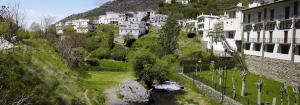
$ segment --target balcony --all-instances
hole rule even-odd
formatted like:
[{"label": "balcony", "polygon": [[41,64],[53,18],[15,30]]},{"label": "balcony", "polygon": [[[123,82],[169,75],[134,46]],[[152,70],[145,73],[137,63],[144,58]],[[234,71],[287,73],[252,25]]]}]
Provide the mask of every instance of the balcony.
[{"label": "balcony", "polygon": [[[275,43],[284,44],[288,44],[292,43],[292,38],[285,39],[283,38],[271,38],[273,39],[269,38],[265,38],[265,43]],[[257,43],[262,43],[263,42],[263,38],[249,38],[249,40],[246,38],[244,38],[245,43],[246,42]],[[300,43],[300,38],[294,40],[296,40],[296,43]]]},{"label": "balcony", "polygon": [[291,29],[292,27],[292,20],[291,19],[288,19],[284,20],[280,20],[279,27],[280,30]]},{"label": "balcony", "polygon": [[252,30],[252,24],[247,24],[249,25],[244,25],[244,31],[248,32]]},{"label": "balcony", "polygon": [[265,30],[275,30],[276,25],[277,25],[276,21],[271,21],[273,22],[267,22],[265,28]]},{"label": "balcony", "polygon": [[297,19],[295,25],[296,29],[300,29],[300,19]]},{"label": "balcony", "polygon": [[273,38],[274,43],[287,44],[292,42],[292,38],[286,38],[288,39],[280,38]]},{"label": "balcony", "polygon": [[254,31],[261,31],[263,27],[263,23],[256,23],[254,26]]},{"label": "balcony", "polygon": [[249,38],[249,42],[258,43],[262,42],[263,39],[261,38],[262,39],[258,38]]}]

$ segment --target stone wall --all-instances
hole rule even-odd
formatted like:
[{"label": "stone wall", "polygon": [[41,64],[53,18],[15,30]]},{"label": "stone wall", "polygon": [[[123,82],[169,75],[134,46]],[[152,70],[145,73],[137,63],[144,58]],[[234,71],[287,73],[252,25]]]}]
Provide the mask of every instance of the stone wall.
[{"label": "stone wall", "polygon": [[[249,70],[250,72],[258,75],[261,74],[268,78],[273,79],[279,81],[283,83],[285,82],[289,84],[290,85],[296,85],[300,86],[300,63],[293,63],[290,61],[276,59],[268,58],[264,58],[264,62],[262,63],[261,58],[262,57],[252,56],[247,56],[246,58],[246,62]],[[261,66],[261,64],[263,64],[263,70],[260,70]]]},{"label": "stone wall", "polygon": [[[194,81],[194,83],[199,90],[203,93],[203,95],[210,97],[215,100],[221,103],[222,97],[222,93],[218,91],[217,91],[214,89],[196,80],[194,80],[191,78],[183,74],[182,74],[184,77],[192,81]],[[223,95],[223,105],[242,105],[242,104],[238,102],[227,96]]]}]

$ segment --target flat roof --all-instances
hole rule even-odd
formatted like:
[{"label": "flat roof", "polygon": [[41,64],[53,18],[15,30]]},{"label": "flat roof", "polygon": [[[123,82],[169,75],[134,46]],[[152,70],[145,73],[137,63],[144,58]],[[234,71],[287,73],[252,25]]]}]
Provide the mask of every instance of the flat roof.
[{"label": "flat roof", "polygon": [[243,9],[242,11],[247,11],[255,9],[267,7],[271,6],[276,5],[290,1],[299,1],[297,0],[281,0],[283,1],[278,1],[271,3],[259,6],[256,7]]}]

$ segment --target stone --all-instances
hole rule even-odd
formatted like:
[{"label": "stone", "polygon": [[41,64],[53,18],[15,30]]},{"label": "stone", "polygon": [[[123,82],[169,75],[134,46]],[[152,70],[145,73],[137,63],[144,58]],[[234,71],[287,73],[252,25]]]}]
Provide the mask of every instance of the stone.
[{"label": "stone", "polygon": [[123,97],[123,101],[129,103],[145,103],[149,101],[150,95],[150,94],[139,82],[135,81],[126,80],[122,83],[124,84],[120,87],[120,94],[125,97]]},{"label": "stone", "polygon": [[261,74],[267,77],[268,78],[284,83],[285,82],[292,86],[295,85],[300,85],[300,63],[294,63],[290,61],[286,60],[274,59],[265,57],[264,59],[264,63],[262,73],[260,69],[256,69],[259,68],[260,68],[261,62],[261,57],[255,56],[246,56],[246,63],[248,67],[248,70],[252,73],[259,75]]}]

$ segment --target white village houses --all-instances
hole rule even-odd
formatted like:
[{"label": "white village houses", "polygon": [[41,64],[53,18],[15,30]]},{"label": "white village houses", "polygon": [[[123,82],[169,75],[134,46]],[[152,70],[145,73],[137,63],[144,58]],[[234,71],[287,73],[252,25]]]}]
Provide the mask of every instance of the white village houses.
[{"label": "white village houses", "polygon": [[[235,7],[228,10],[223,16],[203,15],[199,15],[197,18],[197,31],[200,35],[202,41],[206,44],[206,48],[209,49],[213,48],[215,52],[230,50],[227,45],[233,50],[241,52],[243,51],[246,55],[257,56],[262,56],[274,59],[289,60],[295,62],[300,62],[300,33],[300,20],[299,16],[300,12],[299,4],[300,4],[298,0],[280,0],[276,1],[272,0],[252,0],[247,8],[243,7],[241,3],[240,3]],[[212,43],[212,37],[210,37],[209,32],[213,32],[214,23],[223,22],[223,33],[225,41],[216,41]]]},{"label": "white village houses", "polygon": [[65,22],[60,22],[56,24],[56,30],[57,34],[63,34],[67,27],[72,27],[75,31],[77,33],[88,33],[91,29],[92,31],[92,21],[91,21],[88,19],[80,19],[76,20],[73,20]]},{"label": "white village houses", "polygon": [[299,0],[283,0],[279,1],[272,1],[264,5],[262,1],[254,1],[255,5],[248,5],[252,8],[250,8],[243,10],[244,16],[244,20],[243,24],[244,28],[243,36],[245,45],[244,53],[248,55],[261,56],[270,58],[286,60],[290,60],[296,62],[300,62],[300,20],[299,16],[300,12],[299,4],[300,4]]}]

